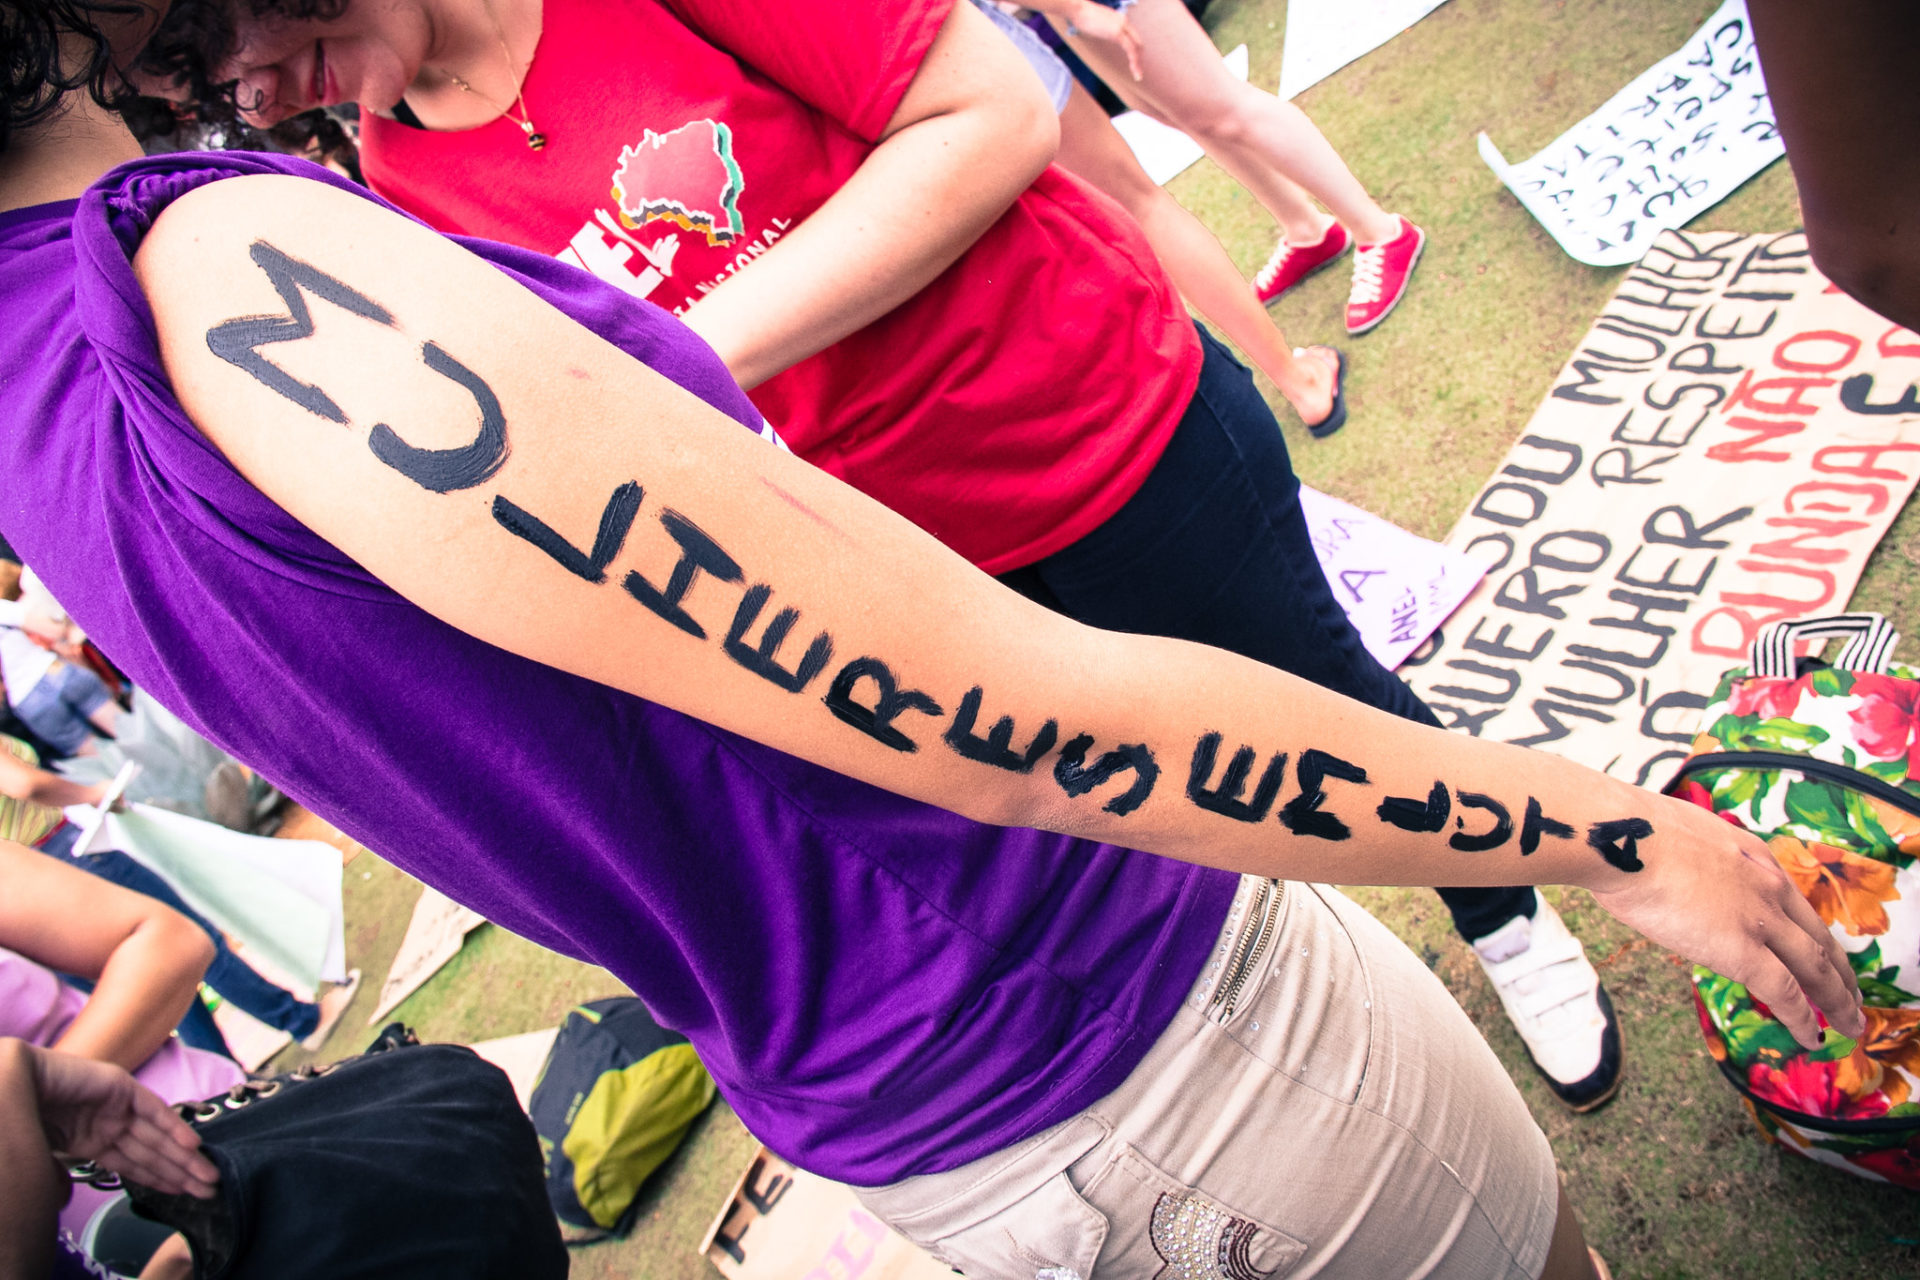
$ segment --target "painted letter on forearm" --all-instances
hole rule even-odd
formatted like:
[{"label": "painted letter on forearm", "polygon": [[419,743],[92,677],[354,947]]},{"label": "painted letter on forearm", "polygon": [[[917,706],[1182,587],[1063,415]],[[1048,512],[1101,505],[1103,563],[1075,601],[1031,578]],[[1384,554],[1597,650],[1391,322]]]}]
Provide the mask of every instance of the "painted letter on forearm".
[{"label": "painted letter on forearm", "polygon": [[1222,734],[1209,732],[1198,741],[1191,761],[1187,795],[1197,807],[1243,822],[1254,823],[1262,821],[1270,809],[1281,785],[1288,757],[1286,753],[1277,753],[1271,758],[1250,799],[1245,801],[1240,798],[1256,757],[1255,749],[1244,745],[1237,749],[1222,775],[1219,785],[1210,790],[1207,785],[1212,776]]},{"label": "painted letter on forearm", "polygon": [[[836,717],[894,750],[909,753],[917,751],[917,743],[893,725],[893,721],[910,709],[934,716],[944,715],[943,707],[930,696],[918,690],[900,690],[890,669],[876,657],[862,657],[846,664],[831,683],[824,702]],[[855,688],[863,678],[875,684],[878,695],[872,707],[861,704],[852,696]]]},{"label": "painted letter on forearm", "polygon": [[1057,721],[1050,719],[1046,721],[1023,753],[1017,753],[1010,747],[1015,724],[1010,716],[1000,716],[984,740],[973,732],[985,694],[981,686],[974,686],[962,699],[943,738],[963,758],[1022,774],[1030,772],[1039,759],[1054,746],[1058,735]]},{"label": "painted letter on forearm", "polygon": [[798,609],[782,607],[767,625],[757,646],[750,647],[745,642],[746,633],[757,619],[773,589],[765,584],[756,584],[745,593],[723,644],[726,653],[742,666],[789,692],[800,692],[825,667],[832,654],[832,639],[826,632],[820,632],[808,646],[797,666],[791,671],[781,667],[776,660],[778,651],[799,616]]},{"label": "painted letter on forearm", "polygon": [[669,509],[660,516],[662,524],[683,550],[672,571],[665,592],[656,588],[636,571],[628,573],[623,585],[627,592],[662,618],[696,638],[706,639],[706,630],[681,605],[698,575],[703,572],[728,583],[741,581],[744,575],[738,563],[701,529],[676,511]]},{"label": "painted letter on forearm", "polygon": [[1104,753],[1090,766],[1085,765],[1086,753],[1095,741],[1091,735],[1080,734],[1063,745],[1054,769],[1054,778],[1068,796],[1076,798],[1089,793],[1129,768],[1135,772],[1134,783],[1124,792],[1108,800],[1102,808],[1120,817],[1132,813],[1148,798],[1159,776],[1159,768],[1150,750],[1144,744],[1126,744]]},{"label": "painted letter on forearm", "polygon": [[570,572],[594,584],[606,581],[606,568],[619,553],[642,502],[644,492],[636,482],[627,482],[617,487],[603,510],[592,549],[584,554],[541,520],[501,495],[494,496],[492,511],[496,521],[505,528],[539,548]]}]

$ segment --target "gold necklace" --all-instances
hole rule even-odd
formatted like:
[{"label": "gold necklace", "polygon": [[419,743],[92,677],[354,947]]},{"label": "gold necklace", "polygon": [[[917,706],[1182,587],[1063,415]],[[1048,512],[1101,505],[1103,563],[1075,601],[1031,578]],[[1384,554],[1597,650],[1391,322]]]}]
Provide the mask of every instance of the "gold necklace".
[{"label": "gold necklace", "polygon": [[522,85],[524,80],[516,68],[501,26],[491,4],[485,6],[510,73],[514,77],[519,115],[516,119],[512,108],[504,105],[477,90],[457,74],[447,72],[448,79],[459,89],[478,98],[498,111],[523,131],[530,150],[541,151],[546,144],[546,136],[537,129],[526,106]]}]

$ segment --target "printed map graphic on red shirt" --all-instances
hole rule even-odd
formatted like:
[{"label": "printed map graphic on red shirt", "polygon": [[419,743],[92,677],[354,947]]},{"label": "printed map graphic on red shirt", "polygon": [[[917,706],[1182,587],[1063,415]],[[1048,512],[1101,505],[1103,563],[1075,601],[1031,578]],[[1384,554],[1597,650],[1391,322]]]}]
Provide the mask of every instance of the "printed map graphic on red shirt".
[{"label": "printed map graphic on red shirt", "polygon": [[740,235],[744,225],[736,203],[743,187],[742,172],[732,156],[730,127],[710,119],[699,119],[663,134],[647,129],[638,145],[624,147],[613,175],[612,195],[623,221],[636,230],[649,221],[666,220],[705,235],[710,247],[729,243]]}]

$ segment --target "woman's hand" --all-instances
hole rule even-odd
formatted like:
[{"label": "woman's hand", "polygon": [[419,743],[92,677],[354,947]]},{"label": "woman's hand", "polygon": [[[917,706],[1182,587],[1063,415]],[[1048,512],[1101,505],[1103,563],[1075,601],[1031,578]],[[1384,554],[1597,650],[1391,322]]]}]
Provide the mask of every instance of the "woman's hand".
[{"label": "woman's hand", "polygon": [[1142,63],[1143,41],[1123,11],[1105,6],[1093,0],[1079,0],[1061,13],[1069,22],[1069,33],[1117,44],[1125,54],[1132,77],[1137,82],[1144,78]]},{"label": "woman's hand", "polygon": [[1856,1037],[1865,1030],[1858,985],[1845,952],[1760,839],[1692,804],[1659,796],[1660,844],[1646,846],[1642,870],[1619,877],[1610,887],[1590,887],[1602,907],[1650,939],[1745,985],[1806,1047],[1817,1047],[1823,1038],[1811,1001],[1844,1036]]},{"label": "woman's hand", "polygon": [[160,1192],[212,1198],[218,1182],[218,1170],[199,1150],[199,1136],[151,1091],[118,1066],[25,1045],[30,1053],[42,1123],[51,1150],[62,1159],[87,1161]]}]

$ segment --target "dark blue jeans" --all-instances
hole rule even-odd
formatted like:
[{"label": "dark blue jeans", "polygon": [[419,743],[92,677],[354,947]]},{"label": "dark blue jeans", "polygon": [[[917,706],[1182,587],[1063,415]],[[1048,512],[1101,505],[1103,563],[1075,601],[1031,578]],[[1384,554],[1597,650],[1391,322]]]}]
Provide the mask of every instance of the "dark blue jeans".
[{"label": "dark blue jeans", "polygon": [[[186,916],[208,934],[217,953],[204,978],[205,984],[238,1008],[267,1025],[300,1039],[312,1033],[319,1023],[319,1005],[298,1000],[290,992],[268,981],[231,951],[219,929],[193,911],[161,876],[123,852],[111,851],[75,857],[70,851],[79,831],[70,825],[58,829],[41,844],[42,850],[55,855],[92,874],[159,901]],[[196,999],[177,1031],[188,1044],[231,1056],[204,1006]]]},{"label": "dark blue jeans", "polygon": [[[1058,612],[1103,629],[1192,640],[1238,653],[1404,718],[1439,728],[1439,721],[1409,687],[1370,655],[1323,576],[1310,541],[1282,430],[1246,370],[1204,327],[1197,326],[1206,356],[1198,387],[1160,462],[1134,497],[1098,529],[1058,553],[1002,576],[1001,581]],[[1534,909],[1532,888],[1440,888],[1460,933],[1471,941]]]}]

